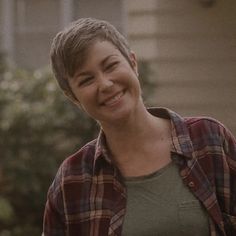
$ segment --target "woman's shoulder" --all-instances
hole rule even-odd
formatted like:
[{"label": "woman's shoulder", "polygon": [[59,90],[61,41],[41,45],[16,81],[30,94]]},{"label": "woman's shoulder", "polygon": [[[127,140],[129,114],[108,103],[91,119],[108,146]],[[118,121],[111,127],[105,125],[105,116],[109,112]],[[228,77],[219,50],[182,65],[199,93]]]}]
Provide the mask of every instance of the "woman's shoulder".
[{"label": "woman's shoulder", "polygon": [[194,145],[203,146],[205,145],[210,146],[214,146],[218,149],[221,147],[227,155],[234,159],[236,162],[236,140],[234,136],[231,132],[224,124],[217,120],[213,118],[209,117],[186,117],[188,118],[184,118],[189,131],[189,134]]},{"label": "woman's shoulder", "polygon": [[206,135],[219,137],[221,136],[225,136],[226,133],[229,132],[225,125],[218,120],[214,118],[205,116],[201,116],[199,117],[185,117],[184,119],[188,128],[190,132],[195,133],[198,135]]},{"label": "woman's shoulder", "polygon": [[63,161],[59,167],[55,177],[49,189],[49,194],[50,192],[54,194],[58,192],[60,192],[61,186],[78,179],[91,178],[94,160],[96,145],[96,139],[94,139],[86,144],[73,154],[69,156]]},{"label": "woman's shoulder", "polygon": [[62,163],[60,167],[63,171],[65,176],[67,172],[78,170],[76,171],[80,172],[85,170],[81,167],[88,169],[92,168],[94,158],[96,150],[96,143],[97,139],[95,139],[87,143],[83,146],[77,151],[66,158]]}]

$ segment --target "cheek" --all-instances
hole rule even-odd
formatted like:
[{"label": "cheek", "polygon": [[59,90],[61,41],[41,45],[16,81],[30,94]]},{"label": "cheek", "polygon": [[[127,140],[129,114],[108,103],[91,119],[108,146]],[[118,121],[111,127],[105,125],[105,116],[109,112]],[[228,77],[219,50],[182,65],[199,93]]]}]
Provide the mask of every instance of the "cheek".
[{"label": "cheek", "polygon": [[96,95],[95,96],[95,91],[91,88],[87,89],[86,89],[80,92],[77,92],[76,96],[80,103],[82,107],[86,110],[86,108],[88,108],[93,105],[94,101],[96,101],[95,97]]},{"label": "cheek", "polygon": [[138,78],[138,77],[133,75],[131,81],[130,79],[130,83],[131,83],[133,87],[136,87],[134,88],[140,92],[141,91],[141,87],[140,82]]}]

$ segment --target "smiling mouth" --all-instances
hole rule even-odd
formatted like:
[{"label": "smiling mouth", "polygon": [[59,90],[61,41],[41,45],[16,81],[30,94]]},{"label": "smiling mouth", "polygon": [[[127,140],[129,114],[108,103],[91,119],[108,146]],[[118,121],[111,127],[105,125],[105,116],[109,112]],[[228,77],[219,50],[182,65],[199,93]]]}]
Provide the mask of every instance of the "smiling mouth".
[{"label": "smiling mouth", "polygon": [[120,92],[114,96],[108,99],[104,102],[103,101],[102,105],[107,106],[112,106],[116,104],[120,101],[120,98],[124,95],[124,91]]}]

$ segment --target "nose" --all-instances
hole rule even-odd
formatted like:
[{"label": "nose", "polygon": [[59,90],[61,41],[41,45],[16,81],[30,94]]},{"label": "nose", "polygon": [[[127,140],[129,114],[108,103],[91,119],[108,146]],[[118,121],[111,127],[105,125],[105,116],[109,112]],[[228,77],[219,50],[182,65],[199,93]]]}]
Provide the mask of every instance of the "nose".
[{"label": "nose", "polygon": [[99,91],[103,93],[105,93],[111,90],[114,84],[113,80],[107,76],[102,75],[102,76],[99,77]]}]

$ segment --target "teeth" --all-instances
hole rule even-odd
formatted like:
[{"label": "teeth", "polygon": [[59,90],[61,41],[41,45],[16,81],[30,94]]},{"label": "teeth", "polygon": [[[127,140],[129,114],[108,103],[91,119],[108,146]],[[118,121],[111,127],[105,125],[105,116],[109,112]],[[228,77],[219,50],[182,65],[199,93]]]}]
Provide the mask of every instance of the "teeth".
[{"label": "teeth", "polygon": [[110,99],[108,100],[110,101],[105,102],[105,105],[111,105],[119,100],[122,95],[122,93],[119,94]]}]

